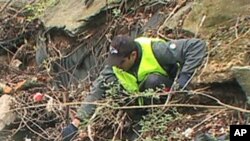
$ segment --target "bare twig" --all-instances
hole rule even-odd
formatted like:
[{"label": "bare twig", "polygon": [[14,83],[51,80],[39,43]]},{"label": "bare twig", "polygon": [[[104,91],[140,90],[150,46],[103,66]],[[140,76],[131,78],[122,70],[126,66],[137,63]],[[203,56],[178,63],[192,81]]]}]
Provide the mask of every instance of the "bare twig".
[{"label": "bare twig", "polygon": [[[17,17],[18,15],[19,14],[25,10],[27,8],[25,7],[22,8],[15,13],[12,17],[13,19]],[[32,4],[36,2],[36,0],[31,0],[33,1],[29,1],[28,4]]]},{"label": "bare twig", "polygon": [[12,55],[14,55],[14,53],[12,51],[5,47],[0,44],[0,48],[4,49],[4,50]]},{"label": "bare twig", "polygon": [[[176,91],[175,88],[177,84],[178,86],[177,81],[178,78],[180,73],[180,69],[179,68],[176,74],[176,76],[172,85],[170,89],[170,92],[175,91]],[[169,93],[166,101],[165,104],[166,106],[168,104],[172,96],[172,93]]]},{"label": "bare twig", "polygon": [[222,102],[218,99],[210,95],[198,92],[197,94],[196,92],[196,94],[205,96],[216,101],[218,104],[223,106],[229,109],[230,109],[242,112],[250,113],[250,110],[243,109],[241,108],[226,104]]},{"label": "bare twig", "polygon": [[237,36],[239,37],[235,39],[231,41],[231,42],[227,44],[227,46],[232,44],[241,38],[244,38],[250,31],[250,29],[248,29],[243,35],[239,36]]},{"label": "bare twig", "polygon": [[186,0],[185,0],[183,1],[179,4],[177,4],[170,14],[168,16],[163,23],[158,29],[157,31],[157,35],[161,37],[162,38],[163,38],[167,40],[172,40],[166,37],[162,34],[161,33],[160,31],[164,29],[165,28],[167,23],[172,16],[184,5],[186,4]]},{"label": "bare twig", "polygon": [[35,126],[39,128],[37,129],[41,129],[40,130],[45,132],[43,129],[32,120],[26,117],[27,113],[27,111],[28,110],[24,109],[24,113],[20,114],[22,115],[21,121],[22,119],[22,121],[31,132],[32,130],[32,132],[46,140],[48,140],[48,138],[39,133],[31,128],[30,126],[31,125],[27,123],[28,121],[35,125],[37,125]]},{"label": "bare twig", "polygon": [[239,38],[238,34],[238,30],[240,17],[237,17],[237,19],[236,23],[234,27],[235,31],[235,37],[238,38]]},{"label": "bare twig", "polygon": [[206,118],[202,121],[195,125],[191,128],[188,128],[183,134],[186,136],[190,136],[192,132],[194,132],[195,129],[203,124],[214,117],[218,115],[222,112],[226,110],[224,109],[222,110],[221,110],[218,112],[217,112],[214,114]]},{"label": "bare twig", "polygon": [[200,23],[197,28],[195,35],[195,37],[197,37],[200,29],[202,26],[206,18],[206,15],[203,15],[203,16]]},{"label": "bare twig", "polygon": [[91,125],[89,125],[87,126],[88,136],[91,141],[94,141],[94,139],[92,135],[93,133],[92,132]]},{"label": "bare twig", "polygon": [[195,69],[194,73],[192,75],[189,79],[185,84],[183,87],[182,89],[181,87],[182,92],[184,90],[193,78],[197,72],[197,69]]},{"label": "bare twig", "polygon": [[[249,34],[250,33],[250,29],[248,29],[245,33],[239,36],[237,37],[239,38],[236,38],[227,44],[223,45],[225,46],[227,46],[231,45],[240,39],[245,38],[247,34]],[[208,53],[212,52],[219,47],[220,47],[222,46],[218,46],[213,48],[208,52]]]},{"label": "bare twig", "polygon": [[121,121],[120,121],[116,131],[112,139],[112,141],[115,141],[115,139],[117,135],[120,130],[120,128],[121,130],[126,116],[126,113],[124,113],[121,119]]},{"label": "bare twig", "polygon": [[[88,134],[88,136],[91,141],[94,141],[93,135],[94,135],[92,132],[91,124],[88,124],[87,128]],[[104,107],[102,106],[103,107],[98,107],[95,111],[94,113],[89,120],[90,122],[90,123],[94,120],[97,115],[97,114],[100,110],[101,109]]]},{"label": "bare twig", "polygon": [[24,45],[21,45],[20,49],[19,47],[18,49],[13,56],[10,62],[11,63],[14,61],[17,55],[21,50],[22,52],[22,49],[26,47],[26,44],[22,44]]},{"label": "bare twig", "polygon": [[207,121],[214,117],[218,115],[224,111],[226,110],[224,109],[221,110],[210,116],[205,119],[197,124],[191,128],[193,130],[198,127],[200,126]]},{"label": "bare twig", "polygon": [[5,10],[3,9],[7,9],[5,8],[7,7],[11,4],[13,0],[10,0],[6,3],[5,4],[0,10],[0,14],[1,13]]},{"label": "bare twig", "polygon": [[[107,107],[114,109],[133,109],[150,108],[165,107],[190,107],[205,108],[218,109],[222,109],[226,108],[242,112],[249,113],[250,113],[250,110],[248,110],[233,106],[223,103],[215,97],[202,93],[199,92],[195,94],[197,94],[205,96],[214,100],[219,104],[222,106],[201,105],[197,104],[165,104],[151,105],[135,106],[131,106],[115,107],[107,103],[93,102],[73,102],[67,103],[53,104],[53,106],[64,105],[64,106],[69,105],[75,105],[88,104],[100,106]],[[17,108],[7,111],[4,112],[6,113],[21,110],[34,108],[41,107],[45,107],[48,105],[46,104],[37,104],[39,105],[35,105],[19,108]]]}]

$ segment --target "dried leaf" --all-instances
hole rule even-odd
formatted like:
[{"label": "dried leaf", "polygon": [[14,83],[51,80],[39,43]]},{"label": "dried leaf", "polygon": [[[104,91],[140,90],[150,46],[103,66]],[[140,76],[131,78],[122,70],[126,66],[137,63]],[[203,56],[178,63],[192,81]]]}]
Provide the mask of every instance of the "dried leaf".
[{"label": "dried leaf", "polygon": [[10,94],[11,93],[13,89],[5,84],[0,83],[0,94]]}]

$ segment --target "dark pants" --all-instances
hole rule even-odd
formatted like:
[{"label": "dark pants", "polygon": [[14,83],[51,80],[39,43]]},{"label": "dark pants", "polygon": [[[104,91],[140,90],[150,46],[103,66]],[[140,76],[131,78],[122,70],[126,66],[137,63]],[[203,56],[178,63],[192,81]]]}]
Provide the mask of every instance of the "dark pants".
[{"label": "dark pants", "polygon": [[[159,92],[166,92],[166,90],[170,90],[171,87],[173,83],[173,80],[168,77],[164,76],[165,75],[155,74],[151,74],[147,76],[147,77],[140,86],[140,90],[141,92],[146,91],[150,89],[157,90]],[[145,97],[143,98],[144,104],[145,105],[161,104],[165,103],[166,99],[167,99],[167,95],[163,95],[159,98],[161,99],[156,99],[151,96],[149,97]]]},{"label": "dark pants", "polygon": [[142,92],[148,89],[151,89],[156,90],[157,88],[161,88],[159,89],[166,87],[170,88],[172,86],[173,82],[173,80],[168,77],[158,74],[150,74],[150,76],[149,74],[145,80],[144,80],[140,86],[140,91]]}]

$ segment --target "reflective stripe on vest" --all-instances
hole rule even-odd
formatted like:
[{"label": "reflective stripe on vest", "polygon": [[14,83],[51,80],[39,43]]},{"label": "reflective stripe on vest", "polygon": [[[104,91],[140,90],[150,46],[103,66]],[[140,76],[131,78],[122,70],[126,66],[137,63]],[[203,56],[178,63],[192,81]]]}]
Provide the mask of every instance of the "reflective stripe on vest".
[{"label": "reflective stripe on vest", "polygon": [[152,41],[162,41],[166,42],[164,40],[157,38],[151,38],[141,37],[134,40],[139,43],[141,45],[142,51],[142,56],[138,71],[137,78],[138,76],[138,81],[141,82],[146,78],[148,74],[153,73],[158,73],[167,76],[167,72],[161,67],[154,55],[151,45]]}]

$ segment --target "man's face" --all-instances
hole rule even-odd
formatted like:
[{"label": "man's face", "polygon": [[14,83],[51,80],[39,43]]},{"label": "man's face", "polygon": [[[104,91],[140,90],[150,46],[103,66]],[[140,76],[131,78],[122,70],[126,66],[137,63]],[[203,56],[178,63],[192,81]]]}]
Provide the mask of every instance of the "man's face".
[{"label": "man's face", "polygon": [[135,51],[134,51],[128,56],[123,58],[120,64],[121,65],[116,66],[119,68],[125,71],[128,71],[133,65],[136,59],[136,55],[137,55]]}]

